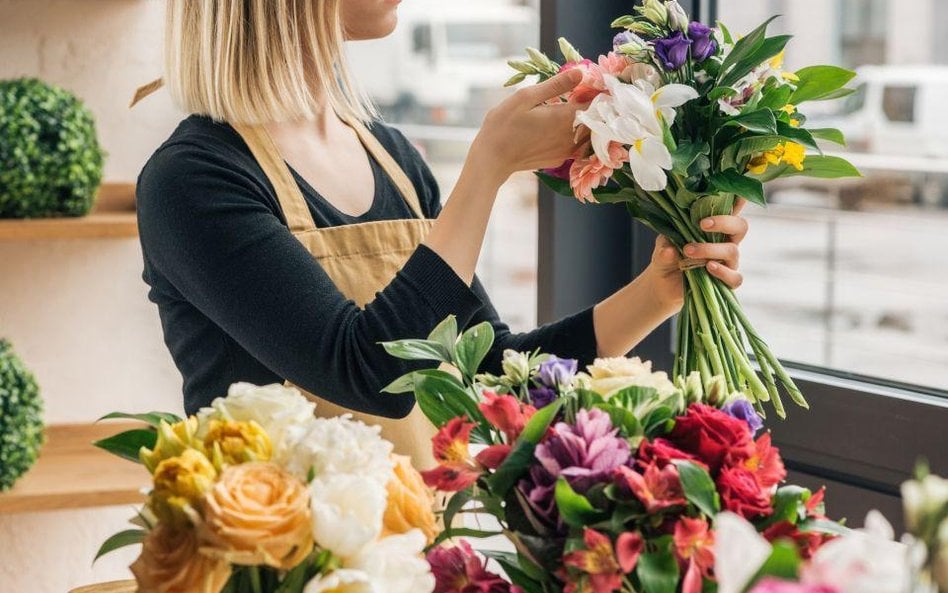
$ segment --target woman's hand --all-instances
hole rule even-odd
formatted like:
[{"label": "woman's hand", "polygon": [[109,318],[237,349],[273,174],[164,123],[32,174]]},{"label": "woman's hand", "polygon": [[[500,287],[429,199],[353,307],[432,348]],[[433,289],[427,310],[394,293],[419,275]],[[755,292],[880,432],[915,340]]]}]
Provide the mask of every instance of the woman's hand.
[{"label": "woman's hand", "polygon": [[559,74],[537,85],[521,88],[487,113],[480,130],[472,145],[469,158],[475,161],[484,174],[497,175],[501,182],[514,172],[558,166],[576,154],[577,147],[573,125],[576,111],[584,109],[587,104],[553,101],[572,90],[582,79],[582,74],[577,68]]},{"label": "woman's hand", "polygon": [[[739,246],[748,232],[748,222],[739,215],[746,203],[744,199],[739,199],[735,204],[732,214],[710,217],[702,220],[700,224],[703,231],[719,233],[728,236],[729,240],[721,243],[693,243],[685,246],[685,257],[698,260],[707,260],[706,268],[711,275],[721,280],[733,289],[739,288],[744,279],[738,270],[740,257]],[[679,268],[680,256],[666,237],[658,237],[651,262],[645,273],[651,277],[653,289],[661,301],[668,304],[670,309],[677,310],[682,304],[684,295],[683,284],[683,275]]]}]

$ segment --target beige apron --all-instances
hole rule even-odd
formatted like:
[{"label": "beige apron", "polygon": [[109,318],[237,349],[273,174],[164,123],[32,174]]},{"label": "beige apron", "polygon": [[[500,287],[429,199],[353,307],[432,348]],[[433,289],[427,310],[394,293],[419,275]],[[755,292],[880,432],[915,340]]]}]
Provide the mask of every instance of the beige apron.
[{"label": "beige apron", "polygon": [[[376,221],[326,228],[317,228],[301,191],[268,132],[261,126],[233,126],[246,143],[273,186],[289,228],[293,234],[313,256],[345,296],[362,308],[391,282],[427,234],[434,221],[425,218],[412,182],[393,158],[361,122],[351,121],[347,124],[354,129],[368,152],[384,170],[418,218],[414,219]],[[381,426],[383,437],[392,442],[396,453],[410,456],[416,468],[427,469],[436,465],[431,450],[431,439],[436,430],[416,405],[406,418],[397,420],[353,412],[300,389],[316,403],[316,414],[322,418],[348,413],[368,424]],[[371,395],[381,398],[399,396],[379,393]]]}]

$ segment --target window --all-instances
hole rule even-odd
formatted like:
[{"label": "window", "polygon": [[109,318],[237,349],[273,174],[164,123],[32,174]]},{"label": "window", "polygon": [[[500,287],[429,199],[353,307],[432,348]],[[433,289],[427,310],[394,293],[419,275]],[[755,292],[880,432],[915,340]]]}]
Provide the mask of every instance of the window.
[{"label": "window", "polygon": [[916,87],[912,86],[886,86],[883,90],[882,107],[883,112],[889,122],[915,123],[915,115]]}]

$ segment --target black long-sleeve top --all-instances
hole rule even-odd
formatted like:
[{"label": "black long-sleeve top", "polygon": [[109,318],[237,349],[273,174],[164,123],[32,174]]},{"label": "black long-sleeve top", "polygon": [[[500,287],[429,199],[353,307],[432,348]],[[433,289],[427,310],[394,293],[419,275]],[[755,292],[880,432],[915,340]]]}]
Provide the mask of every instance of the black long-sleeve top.
[{"label": "black long-sleeve top", "polygon": [[[226,393],[229,384],[242,380],[260,385],[288,380],[335,403],[354,410],[390,417],[406,416],[415,402],[410,395],[380,394],[381,389],[400,375],[426,365],[398,360],[388,355],[378,343],[397,339],[423,337],[449,314],[456,315],[461,328],[488,320],[495,330],[496,342],[484,362],[488,370],[499,371],[503,349],[542,350],[590,362],[596,351],[591,309],[524,334],[514,334],[502,323],[478,279],[468,287],[436,253],[420,245],[394,279],[362,310],[340,292],[323,269],[288,230],[274,190],[241,138],[231,127],[198,115],[186,118],[146,164],[137,183],[138,222],[144,258],[144,280],[150,286],[149,299],[157,304],[167,347],[183,377],[184,408],[189,415]],[[338,211],[293,171],[318,227],[414,217],[413,213],[375,160],[370,158],[376,186],[374,202],[365,215],[354,217]],[[370,129],[411,178],[428,218],[436,217],[441,209],[438,187],[422,157],[399,131],[377,122]]]}]

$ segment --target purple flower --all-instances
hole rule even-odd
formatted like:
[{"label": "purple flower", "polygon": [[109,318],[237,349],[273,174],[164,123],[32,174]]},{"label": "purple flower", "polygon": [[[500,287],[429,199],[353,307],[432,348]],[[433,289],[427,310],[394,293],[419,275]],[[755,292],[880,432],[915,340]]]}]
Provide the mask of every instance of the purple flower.
[{"label": "purple flower", "polygon": [[557,476],[551,474],[540,465],[534,465],[530,469],[527,477],[520,481],[518,488],[523,495],[534,514],[550,527],[559,527],[558,515],[555,503],[555,488]]},{"label": "purple flower", "polygon": [[623,31],[614,36],[613,43],[613,47],[616,48],[626,44],[636,42],[637,40],[635,35],[628,31]]},{"label": "purple flower", "polygon": [[551,356],[539,365],[537,378],[541,385],[549,388],[556,389],[564,385],[568,385],[577,371],[578,365],[578,361],[574,359],[561,359],[555,356]]},{"label": "purple flower", "polygon": [[554,434],[536,447],[535,456],[542,466],[551,476],[564,476],[573,488],[583,493],[596,483],[610,481],[615,468],[628,464],[631,456],[629,444],[625,439],[617,436],[618,430],[614,428],[608,414],[598,409],[587,410],[583,409],[577,413],[575,425],[570,425],[564,422],[557,423],[554,428]]},{"label": "purple flower", "polygon": [[529,394],[532,405],[538,409],[545,407],[558,398],[558,394],[552,389],[548,387],[529,388]]},{"label": "purple flower", "polygon": [[692,21],[688,27],[688,35],[693,43],[692,50],[692,56],[696,63],[702,63],[714,54],[717,49],[717,44],[713,37],[713,33],[712,29],[702,23]]},{"label": "purple flower", "polygon": [[754,409],[750,402],[745,399],[741,398],[733,401],[725,405],[722,409],[725,413],[733,417],[746,422],[751,431],[752,435],[756,435],[759,430],[763,428],[763,421]]},{"label": "purple flower", "polygon": [[656,55],[659,61],[664,68],[669,71],[677,70],[687,61],[689,48],[692,44],[692,40],[686,38],[682,32],[678,32],[668,37],[654,41]]},{"label": "purple flower", "polygon": [[542,169],[542,172],[554,177],[565,180],[570,180],[570,170],[575,159],[568,159],[557,167]]}]

